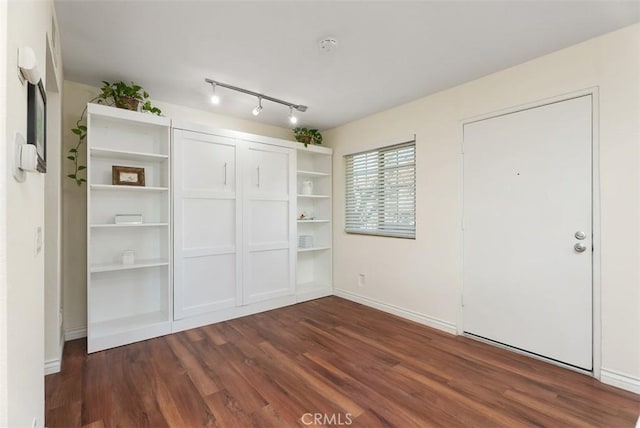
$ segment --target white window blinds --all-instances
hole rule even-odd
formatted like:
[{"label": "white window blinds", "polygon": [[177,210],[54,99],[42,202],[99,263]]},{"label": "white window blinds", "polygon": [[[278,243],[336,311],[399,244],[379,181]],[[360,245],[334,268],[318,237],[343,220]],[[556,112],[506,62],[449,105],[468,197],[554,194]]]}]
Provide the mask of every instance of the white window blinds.
[{"label": "white window blinds", "polygon": [[345,156],[346,172],[346,233],[370,234],[406,238],[415,238],[415,194],[416,190],[415,153],[415,141]]}]

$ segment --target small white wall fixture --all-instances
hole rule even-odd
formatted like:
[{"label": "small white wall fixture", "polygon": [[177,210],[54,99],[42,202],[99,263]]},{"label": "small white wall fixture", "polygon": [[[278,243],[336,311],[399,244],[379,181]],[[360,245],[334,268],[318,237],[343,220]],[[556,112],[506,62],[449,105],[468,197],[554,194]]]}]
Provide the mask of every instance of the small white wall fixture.
[{"label": "small white wall fixture", "polygon": [[33,145],[27,144],[24,136],[20,133],[16,131],[14,138],[15,149],[14,150],[13,175],[16,181],[23,182],[26,180],[26,172],[37,172],[37,154],[36,147]]},{"label": "small white wall fixture", "polygon": [[23,84],[27,81],[33,85],[37,85],[41,78],[41,73],[38,66],[35,52],[30,46],[24,46],[18,49],[18,76]]}]

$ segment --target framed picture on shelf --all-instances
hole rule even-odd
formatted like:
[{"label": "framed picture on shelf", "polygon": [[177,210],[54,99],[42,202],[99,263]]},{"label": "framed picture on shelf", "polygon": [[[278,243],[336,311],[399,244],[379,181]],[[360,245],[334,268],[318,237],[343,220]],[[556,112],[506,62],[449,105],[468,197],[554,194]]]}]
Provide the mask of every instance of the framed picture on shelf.
[{"label": "framed picture on shelf", "polygon": [[36,146],[37,158],[37,169],[39,172],[46,173],[46,93],[41,79],[37,85],[28,84],[27,117],[27,143],[31,144]]},{"label": "framed picture on shelf", "polygon": [[112,168],[112,184],[115,185],[141,186],[145,186],[145,175],[144,168],[139,167],[135,167],[119,166],[114,165]]}]

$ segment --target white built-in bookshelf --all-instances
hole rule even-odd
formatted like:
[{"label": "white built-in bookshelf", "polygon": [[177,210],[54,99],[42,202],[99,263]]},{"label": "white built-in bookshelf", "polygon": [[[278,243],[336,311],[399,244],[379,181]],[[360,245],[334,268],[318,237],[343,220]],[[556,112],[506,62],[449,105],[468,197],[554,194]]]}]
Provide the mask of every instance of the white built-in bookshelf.
[{"label": "white built-in bookshelf", "polygon": [[[325,296],[332,294],[332,224],[331,220],[332,208],[331,204],[332,176],[332,149],[312,145],[306,148],[300,147],[297,152],[297,217],[296,221],[298,240],[297,260],[296,269],[296,294],[298,302]],[[311,245],[301,246],[301,237],[310,237]]]},{"label": "white built-in bookshelf", "polygon": [[[172,316],[171,285],[171,269],[170,152],[170,119],[153,115],[93,104],[89,104],[87,114],[88,133],[87,146],[87,246],[88,274],[87,289],[88,319],[88,353],[170,333]],[[112,185],[112,167],[114,166],[144,168],[145,186]],[[140,214],[143,222],[135,224],[116,224],[114,217],[119,214]],[[123,263],[124,251],[133,252],[134,262]]]}]

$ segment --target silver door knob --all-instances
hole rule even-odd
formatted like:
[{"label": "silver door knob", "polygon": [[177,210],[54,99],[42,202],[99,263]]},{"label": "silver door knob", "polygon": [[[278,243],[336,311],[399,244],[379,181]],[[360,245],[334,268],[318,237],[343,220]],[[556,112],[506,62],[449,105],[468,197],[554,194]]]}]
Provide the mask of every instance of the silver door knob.
[{"label": "silver door knob", "polygon": [[587,247],[582,243],[580,242],[581,243],[576,243],[574,246],[574,250],[579,253],[581,253],[585,251]]},{"label": "silver door knob", "polygon": [[585,232],[580,231],[576,231],[574,235],[576,239],[580,240],[584,240],[586,237],[586,236]]}]

